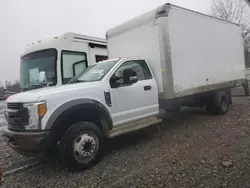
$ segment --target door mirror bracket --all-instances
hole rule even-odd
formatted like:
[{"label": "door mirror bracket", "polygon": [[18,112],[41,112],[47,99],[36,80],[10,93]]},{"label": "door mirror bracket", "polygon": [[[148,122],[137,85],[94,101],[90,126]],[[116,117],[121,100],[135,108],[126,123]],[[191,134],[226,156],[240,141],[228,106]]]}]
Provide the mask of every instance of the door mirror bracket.
[{"label": "door mirror bracket", "polygon": [[112,76],[110,80],[111,89],[112,88],[118,88],[121,84],[116,81],[118,81],[122,79],[122,77],[114,76]]}]

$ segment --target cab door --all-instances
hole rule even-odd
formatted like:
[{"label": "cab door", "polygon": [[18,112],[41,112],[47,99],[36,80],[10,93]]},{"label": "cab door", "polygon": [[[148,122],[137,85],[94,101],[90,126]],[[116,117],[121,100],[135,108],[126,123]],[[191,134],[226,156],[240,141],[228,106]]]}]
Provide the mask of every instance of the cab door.
[{"label": "cab door", "polygon": [[110,78],[111,92],[112,101],[113,105],[113,112],[112,117],[114,126],[118,126],[127,123],[141,119],[156,115],[159,111],[158,98],[158,91],[156,82],[147,64],[144,60],[130,60],[122,63],[121,65]]}]

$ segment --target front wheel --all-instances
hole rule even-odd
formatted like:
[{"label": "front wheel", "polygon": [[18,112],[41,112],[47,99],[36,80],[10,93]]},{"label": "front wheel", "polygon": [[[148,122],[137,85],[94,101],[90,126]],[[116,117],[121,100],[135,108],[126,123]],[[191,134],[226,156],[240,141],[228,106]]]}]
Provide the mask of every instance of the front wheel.
[{"label": "front wheel", "polygon": [[95,124],[88,122],[82,122],[71,126],[65,133],[63,137],[60,145],[61,151],[60,153],[62,154],[61,158],[63,163],[68,169],[73,170],[79,170],[89,168],[96,164],[100,158],[101,156],[101,152],[103,141],[103,135],[101,131]]}]

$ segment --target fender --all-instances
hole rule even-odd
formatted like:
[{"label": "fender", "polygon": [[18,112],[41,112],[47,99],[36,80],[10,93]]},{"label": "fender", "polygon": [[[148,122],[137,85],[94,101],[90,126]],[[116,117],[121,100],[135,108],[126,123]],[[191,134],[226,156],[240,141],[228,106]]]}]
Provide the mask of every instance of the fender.
[{"label": "fender", "polygon": [[99,102],[95,100],[89,99],[77,99],[75,100],[69,101],[65,103],[60,106],[53,112],[48,121],[45,127],[46,130],[55,129],[56,129],[58,125],[54,124],[56,121],[64,112],[73,108],[90,108],[98,110],[101,115],[105,118],[107,122],[106,123],[102,123],[103,129],[107,131],[112,129],[113,127],[113,122],[111,116],[109,112],[105,106]]}]

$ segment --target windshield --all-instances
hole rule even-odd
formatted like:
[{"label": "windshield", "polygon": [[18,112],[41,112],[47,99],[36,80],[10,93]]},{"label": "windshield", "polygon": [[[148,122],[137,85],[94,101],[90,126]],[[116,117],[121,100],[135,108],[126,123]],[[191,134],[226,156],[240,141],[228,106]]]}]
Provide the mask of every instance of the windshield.
[{"label": "windshield", "polygon": [[100,63],[92,65],[93,66],[88,67],[86,71],[80,75],[72,79],[69,83],[76,82],[88,82],[99,81],[103,79],[104,77],[109,71],[117,62],[118,61],[106,61],[101,63]]},{"label": "windshield", "polygon": [[21,59],[20,72],[20,86],[22,90],[26,90],[38,88],[42,87],[39,80],[39,74],[42,70],[46,72],[47,80],[49,86],[54,85],[55,85],[57,81],[56,74],[56,67],[57,51],[54,49],[48,49],[50,50],[46,50],[35,52],[31,54],[24,56]]}]

